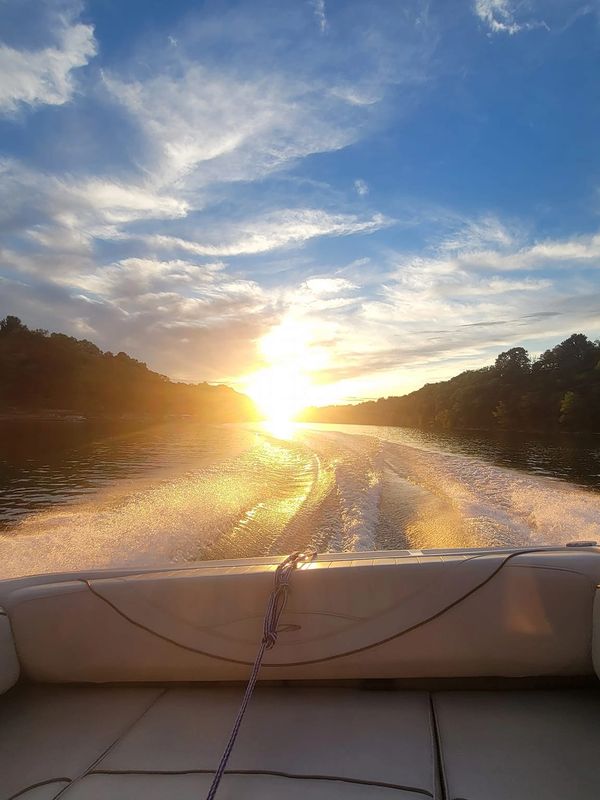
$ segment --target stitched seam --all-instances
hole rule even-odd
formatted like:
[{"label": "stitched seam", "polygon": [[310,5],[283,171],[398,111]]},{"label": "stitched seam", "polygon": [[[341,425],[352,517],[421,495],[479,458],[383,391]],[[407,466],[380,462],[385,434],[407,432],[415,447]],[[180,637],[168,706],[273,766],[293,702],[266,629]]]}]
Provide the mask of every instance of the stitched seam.
[{"label": "stitched seam", "polygon": [[[71,779],[67,777],[59,777],[55,778],[52,778],[36,782],[25,787],[19,790],[15,793],[9,796],[6,800],[15,800],[30,791],[36,788],[54,783],[63,783],[70,784]],[[56,794],[55,798],[59,796]]]},{"label": "stitched seam", "polygon": [[77,784],[91,772],[123,739],[135,726],[166,693],[169,689],[165,689],[156,695],[145,709],[119,734],[81,774],[76,777],[56,795],[55,800],[65,795],[73,785]]},{"label": "stitched seam", "polygon": [[[297,780],[334,781],[411,792],[433,798],[432,793],[425,789],[393,783],[346,777],[316,774],[300,774],[271,770],[226,770],[224,775],[251,775],[280,777]],[[167,776],[171,775],[205,774],[210,775],[214,774],[214,770],[204,769],[172,770],[132,770],[91,770],[88,775],[160,775]]]},{"label": "stitched seam", "polygon": [[[447,612],[464,601],[496,577],[509,561],[518,556],[540,552],[548,553],[548,548],[540,548],[535,550],[521,550],[508,554],[495,570],[480,583],[445,607],[426,618],[384,639],[362,647],[325,657],[294,662],[280,663],[270,663],[263,665],[267,668],[295,667],[327,662],[370,650],[385,644],[417,629],[440,617]],[[93,588],[89,581],[85,579],[77,579],[87,586],[91,593],[101,600],[131,624],[158,638],[168,642],[184,650],[217,660],[251,667],[252,662],[222,656],[183,644],[171,638],[156,631],[133,619]]]},{"label": "stitched seam", "polygon": [[441,796],[440,800],[448,800],[449,796],[445,770],[444,767],[442,743],[441,742],[441,735],[435,708],[434,694],[430,694],[430,710],[432,722],[432,726],[435,742],[435,749],[439,771]]}]

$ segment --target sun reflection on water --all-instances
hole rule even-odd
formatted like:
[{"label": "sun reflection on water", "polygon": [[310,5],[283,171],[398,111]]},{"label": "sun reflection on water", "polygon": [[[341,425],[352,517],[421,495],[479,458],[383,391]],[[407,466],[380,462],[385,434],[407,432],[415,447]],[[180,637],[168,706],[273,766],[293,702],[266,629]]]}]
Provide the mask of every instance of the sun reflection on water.
[{"label": "sun reflection on water", "polygon": [[270,435],[276,438],[287,441],[293,441],[296,437],[298,430],[299,424],[284,418],[275,418],[266,420],[260,423],[261,430]]}]

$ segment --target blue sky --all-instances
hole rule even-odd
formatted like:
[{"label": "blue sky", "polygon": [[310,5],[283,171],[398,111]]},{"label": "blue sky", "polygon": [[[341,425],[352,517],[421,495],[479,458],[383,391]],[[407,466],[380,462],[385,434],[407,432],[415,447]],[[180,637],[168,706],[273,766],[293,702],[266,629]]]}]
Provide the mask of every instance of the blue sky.
[{"label": "blue sky", "polygon": [[600,3],[577,0],[461,0],[237,2],[0,0],[0,315],[15,313],[29,324],[90,339],[112,351],[124,350],[175,379],[224,381],[245,389],[257,371],[293,368],[303,374],[309,402],[332,402],[400,393],[490,362],[498,351],[520,343],[537,353],[575,331],[600,336]]}]

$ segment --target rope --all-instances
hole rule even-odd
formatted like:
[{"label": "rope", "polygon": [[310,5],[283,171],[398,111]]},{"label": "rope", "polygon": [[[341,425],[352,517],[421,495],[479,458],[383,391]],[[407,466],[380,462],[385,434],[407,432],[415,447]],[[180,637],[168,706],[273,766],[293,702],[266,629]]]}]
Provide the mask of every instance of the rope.
[{"label": "rope", "polygon": [[238,734],[244,716],[255,687],[265,652],[275,646],[278,636],[278,626],[281,615],[286,605],[289,592],[289,583],[292,574],[301,563],[311,562],[318,555],[314,549],[309,549],[306,553],[295,552],[286,558],[275,570],[274,583],[266,608],[264,619],[262,640],[254,662],[247,686],[227,743],[211,784],[206,800],[213,800],[217,792]]}]

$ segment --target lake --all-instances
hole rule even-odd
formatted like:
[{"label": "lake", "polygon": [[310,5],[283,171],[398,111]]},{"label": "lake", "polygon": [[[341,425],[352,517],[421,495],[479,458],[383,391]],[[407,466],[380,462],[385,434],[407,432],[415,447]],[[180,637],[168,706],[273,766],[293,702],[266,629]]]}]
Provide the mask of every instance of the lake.
[{"label": "lake", "polygon": [[600,539],[600,437],[563,436],[553,439],[521,435],[451,434],[372,426],[294,425],[272,428],[265,424],[204,426],[188,421],[156,423],[22,420],[0,421],[0,577],[111,565],[146,565],[284,553],[312,544],[320,551],[465,547],[498,547],[564,543],[578,539]]}]

